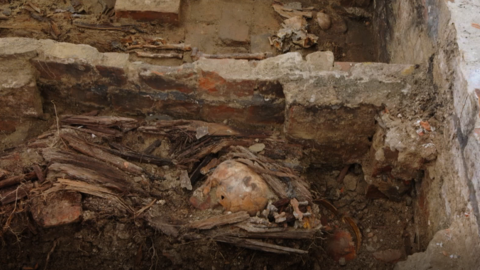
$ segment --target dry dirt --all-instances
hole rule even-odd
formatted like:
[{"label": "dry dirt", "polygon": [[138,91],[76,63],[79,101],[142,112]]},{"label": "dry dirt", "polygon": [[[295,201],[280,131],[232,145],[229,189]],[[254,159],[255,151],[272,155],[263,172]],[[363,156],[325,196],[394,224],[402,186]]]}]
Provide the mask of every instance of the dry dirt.
[{"label": "dry dirt", "polygon": [[[338,228],[350,230],[349,226],[324,207],[320,206],[323,229],[315,238],[307,241],[295,240],[268,240],[272,243],[307,250],[309,255],[278,255],[244,249],[198,237],[194,234],[183,234],[179,237],[168,236],[152,227],[145,220],[133,217],[117,211],[108,201],[87,195],[83,195],[84,220],[76,224],[45,229],[36,225],[28,211],[29,204],[25,202],[0,207],[0,219],[2,226],[11,218],[10,225],[1,237],[0,260],[1,269],[106,269],[344,269],[393,269],[394,264],[381,262],[373,257],[372,252],[393,249],[399,250],[406,254],[423,249],[412,241],[414,218],[411,198],[406,194],[401,202],[394,202],[383,199],[369,199],[365,197],[366,184],[359,166],[351,166],[343,183],[336,181],[343,164],[332,167],[313,168],[306,164],[303,173],[316,197],[330,201],[338,208],[339,212],[351,216],[357,223],[363,236],[362,244],[356,259],[341,267],[327,252],[327,242],[333,231]],[[186,42],[206,53],[252,52],[252,44],[228,46],[219,39],[218,33],[221,20],[233,13],[235,18],[248,24],[251,36],[269,36],[279,29],[282,19],[271,7],[272,1],[253,1],[189,0],[183,1],[181,26],[137,22],[124,19],[118,20],[111,13],[112,1],[102,0],[70,0],[63,1],[39,0],[34,3],[43,13],[57,24],[61,35],[52,35],[51,22],[33,18],[28,11],[23,9],[24,1],[0,1],[0,10],[10,10],[9,20],[0,20],[0,37],[21,36],[92,45],[102,52],[123,52],[122,40],[130,36],[162,37],[172,43]],[[304,7],[312,6],[317,10],[336,12],[346,20],[348,30],[345,34],[331,31],[322,31],[315,22],[310,23],[309,31],[319,36],[319,45],[309,49],[297,49],[304,54],[318,50],[333,50],[336,61],[352,61],[356,62],[377,61],[377,46],[370,21],[366,19],[352,19],[339,13],[339,1],[320,1],[306,0],[302,2]],[[148,198],[130,197],[132,205],[145,205],[152,197],[160,200],[149,210],[157,216],[164,216],[170,224],[175,224],[180,228],[192,218],[213,214],[195,209],[187,202],[192,193],[178,186],[179,170],[174,167],[160,167],[152,165],[141,165],[147,170],[166,179],[151,182],[155,192]],[[37,155],[24,147],[5,149],[3,145],[0,160],[6,169],[14,173],[25,173],[22,169],[36,162]],[[154,140],[153,136],[132,132],[118,142],[137,150],[142,150]],[[73,24],[77,21],[81,22],[136,26],[124,31],[109,31],[78,28]],[[17,133],[11,140],[18,143],[33,138],[54,124],[54,116],[47,121],[43,121],[34,134]],[[187,53],[183,60],[141,60],[162,65],[176,65],[192,61]],[[170,144],[167,139],[154,154],[165,157]],[[77,7],[78,14],[57,11],[71,9],[72,4]],[[16,162],[12,162],[12,156],[17,156]],[[262,47],[274,51],[263,43]],[[135,62],[135,55],[131,53],[131,59]],[[54,115],[54,111],[50,107],[49,112]]]},{"label": "dry dirt", "polygon": [[[191,221],[222,213],[221,209],[201,211],[191,206],[188,200],[192,192],[180,187],[179,179],[180,171],[175,167],[138,164],[147,171],[161,179],[150,181],[137,177],[133,179],[139,187],[149,191],[149,195],[140,197],[131,194],[124,199],[138,209],[154,199],[158,200],[147,212],[150,216],[161,217],[161,222],[157,225],[119,210],[111,201],[84,194],[82,199],[84,214],[81,223],[45,229],[36,224],[28,210],[31,204],[28,200],[0,207],[0,220],[3,226],[11,216],[10,227],[4,227],[0,252],[0,263],[8,269],[30,269],[38,264],[40,269],[44,267],[49,253],[48,269],[259,269],[393,269],[394,264],[382,262],[374,259],[373,252],[394,249],[406,254],[417,251],[419,247],[411,241],[414,231],[413,209],[410,205],[412,201],[408,194],[399,203],[381,199],[369,199],[365,197],[367,185],[363,178],[361,166],[351,165],[343,182],[337,181],[341,168],[312,168],[302,160],[300,167],[305,166],[303,175],[307,180],[315,197],[329,201],[338,209],[339,215],[335,216],[331,210],[319,204],[323,229],[311,240],[289,240],[273,239],[266,242],[309,251],[307,255],[280,255],[258,252],[213,241],[193,231],[185,230],[184,226]],[[335,230],[341,229],[355,235],[350,226],[339,217],[343,215],[351,216],[359,227],[363,240],[356,258],[343,267],[333,260],[329,251],[329,241]],[[24,173],[23,168],[28,168],[35,164],[45,164],[36,148],[19,147],[0,156],[0,166],[14,173]],[[138,151],[145,149],[157,136],[133,131],[128,133],[116,142]],[[169,150],[174,144],[164,137],[161,144],[152,154],[162,157],[168,157]],[[167,236],[161,228],[164,221],[179,230],[179,235]],[[92,138],[87,134],[84,139],[102,144],[101,138]],[[198,187],[205,179],[201,179],[194,187]],[[63,147],[59,140],[56,147]],[[288,160],[292,153],[287,153]]]},{"label": "dry dirt", "polygon": [[[4,4],[0,4],[0,9],[11,13],[8,20],[0,20],[0,37],[31,37],[39,39],[55,39],[59,41],[80,44],[88,44],[103,52],[123,52],[122,40],[130,36],[160,37],[171,43],[185,42],[205,53],[228,53],[251,52],[257,50],[269,50],[276,53],[268,44],[268,36],[277,32],[283,20],[271,7],[272,1],[258,1],[250,0],[244,1],[196,0],[182,1],[181,24],[176,26],[166,24],[148,23],[142,23],[127,19],[116,19],[111,10],[114,0],[70,0],[63,1],[39,0],[34,3],[44,14],[43,18],[33,18],[28,10],[23,9],[23,1],[12,0]],[[370,18],[354,18],[347,16],[342,9],[338,0],[328,1],[301,1],[304,7],[313,7],[318,11],[323,10],[330,14],[335,14],[332,28],[324,32],[313,19],[309,20],[309,32],[319,36],[318,45],[308,49],[300,49],[305,54],[319,50],[329,50],[334,52],[336,61],[369,62],[379,61],[377,54],[378,49]],[[251,41],[258,40],[258,42],[236,45],[226,45],[219,37],[219,25],[232,23],[248,24]],[[94,30],[77,27],[75,23],[108,24],[131,26],[123,31]],[[145,61],[165,65],[179,65],[183,61],[190,63],[191,59],[187,53],[183,60],[174,59],[162,60],[141,59]],[[345,21],[348,29],[345,34],[340,30],[336,30],[337,22],[341,18]],[[60,31],[58,36],[53,32],[50,20],[54,21]],[[78,12],[74,14],[65,11],[69,10]],[[131,53],[131,60],[135,59],[135,55]],[[282,1],[286,3],[294,1]]]}]

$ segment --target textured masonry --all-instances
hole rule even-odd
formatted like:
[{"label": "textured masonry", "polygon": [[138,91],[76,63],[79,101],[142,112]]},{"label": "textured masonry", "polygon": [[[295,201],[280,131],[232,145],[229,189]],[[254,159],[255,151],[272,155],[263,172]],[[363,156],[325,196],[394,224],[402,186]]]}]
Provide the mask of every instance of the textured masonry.
[{"label": "textured masonry", "polygon": [[[23,58],[21,67],[33,68],[35,72],[22,74],[28,78],[23,80],[22,91],[29,91],[21,105],[28,107],[24,111],[26,115],[11,113],[12,117],[33,117],[42,115],[36,83],[42,86],[42,95],[45,99],[90,108],[111,109],[122,114],[137,115],[149,115],[166,114],[176,118],[199,119],[217,122],[227,121],[248,128],[282,128],[290,140],[312,146],[310,151],[319,163],[346,163],[359,162],[368,150],[376,128],[374,116],[387,107],[393,114],[404,106],[425,89],[424,69],[410,65],[393,65],[377,63],[334,63],[330,52],[319,52],[309,55],[305,61],[299,53],[289,53],[261,61],[201,59],[193,63],[187,63],[177,67],[158,66],[129,61],[128,54],[114,53],[99,53],[94,47],[55,42],[50,40],[41,41],[19,38],[0,39],[0,51],[9,46],[11,56],[30,53],[30,57]],[[2,90],[2,95],[11,99],[16,96],[8,90]],[[3,98],[0,105],[6,109],[10,104],[7,98]],[[16,44],[18,49],[11,49],[12,44]],[[354,129],[355,133],[347,132]]]}]

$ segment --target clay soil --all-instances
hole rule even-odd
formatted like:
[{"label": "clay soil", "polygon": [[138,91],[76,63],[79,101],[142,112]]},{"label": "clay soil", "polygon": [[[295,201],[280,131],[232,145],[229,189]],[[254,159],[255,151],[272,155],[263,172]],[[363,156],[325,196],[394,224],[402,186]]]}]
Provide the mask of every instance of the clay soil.
[{"label": "clay soil", "polygon": [[[316,167],[306,162],[302,172],[316,198],[329,200],[342,215],[348,215],[356,221],[363,238],[355,259],[342,266],[328,253],[328,243],[334,230],[342,229],[354,235],[349,225],[325,207],[320,206],[323,229],[311,240],[267,240],[271,243],[306,250],[306,255],[279,255],[240,248],[182,232],[177,236],[167,235],[144,220],[118,211],[107,200],[88,195],[82,197],[84,216],[82,222],[51,228],[43,228],[35,224],[28,210],[29,201],[0,206],[0,218],[3,232],[0,245],[0,269],[373,269],[393,269],[394,264],[375,259],[373,252],[392,249],[401,251],[403,255],[423,249],[411,236],[415,234],[412,201],[408,192],[397,202],[364,196],[368,185],[364,182],[360,165],[351,165],[343,182],[336,180],[345,164],[322,167]],[[114,4],[112,0],[72,0],[60,1],[42,0],[34,1],[46,19],[32,17],[24,8],[24,1],[4,1],[0,2],[0,10],[11,10],[8,20],[0,20],[0,37],[27,37],[90,45],[102,52],[127,52],[122,40],[134,36],[160,37],[171,43],[187,43],[206,53],[226,53],[249,52],[261,50],[279,53],[269,46],[267,36],[275,33],[280,27],[282,19],[271,7],[272,1],[254,1],[188,0],[182,3],[182,23],[178,26],[138,22],[125,19],[117,20],[111,10]],[[379,61],[371,23],[368,18],[353,18],[341,13],[341,3],[335,0],[329,1],[304,0],[303,6],[336,13],[346,21],[348,29],[345,33],[322,31],[314,21],[310,21],[309,31],[319,36],[318,45],[308,49],[293,48],[304,54],[319,50],[332,50],[336,61]],[[175,166],[141,165],[163,178],[151,183],[155,191],[148,196],[130,198],[133,205],[145,205],[153,198],[159,200],[150,210],[157,216],[166,216],[166,221],[179,229],[191,219],[222,213],[218,210],[198,211],[187,202],[192,193],[176,185],[180,172]],[[15,173],[26,173],[23,169],[42,161],[25,146],[27,141],[56,125],[52,116],[49,121],[43,121],[33,133],[18,134],[25,142],[15,147],[1,145],[0,159],[5,169]],[[218,36],[221,23],[232,23],[229,19],[241,21],[249,26],[251,39],[261,42],[227,46]],[[117,142],[140,152],[156,138],[131,131]],[[134,26],[122,31],[110,31],[79,28],[74,22]],[[179,65],[192,60],[187,52],[183,59],[156,60],[138,59],[132,53],[130,59],[162,65]],[[172,145],[165,139],[154,154],[164,157]],[[60,35],[52,33],[51,19],[57,24]],[[58,114],[80,113],[64,108]],[[75,5],[76,14],[55,11],[70,10]],[[51,115],[55,115],[52,105],[45,107]]]},{"label": "clay soil", "polygon": [[[155,199],[156,203],[147,210],[148,215],[157,218],[149,219],[119,210],[118,205],[112,201],[82,193],[83,219],[77,223],[49,228],[43,228],[37,224],[31,214],[32,200],[26,199],[0,207],[0,220],[2,227],[0,262],[5,269],[42,269],[48,263],[47,269],[380,269],[393,269],[394,264],[377,260],[373,254],[387,250],[395,250],[402,253],[402,258],[423,248],[411,237],[416,234],[412,200],[408,192],[398,202],[366,196],[367,183],[363,179],[362,168],[358,165],[350,165],[344,180],[338,181],[343,167],[320,167],[308,164],[307,160],[302,160],[296,169],[307,181],[314,198],[327,200],[337,209],[338,215],[325,205],[319,204],[322,228],[309,240],[267,239],[268,243],[309,251],[304,255],[281,255],[252,250],[217,242],[208,237],[222,232],[211,231],[204,234],[185,228],[191,221],[218,215],[224,211],[220,208],[202,211],[193,207],[188,201],[192,193],[179,185],[180,169],[175,166],[158,166],[149,164],[135,163],[154,175],[153,180],[146,177],[132,177],[136,183],[133,187],[149,192],[141,196],[133,193],[122,196],[126,202],[139,209]],[[25,169],[37,164],[44,167],[45,162],[41,156],[42,150],[33,146],[31,139],[30,146],[23,145],[2,154],[0,161],[2,168],[15,173],[26,173]],[[354,259],[341,266],[331,251],[335,231],[341,230],[353,236],[351,241],[357,241],[354,231],[342,216],[350,216],[358,227],[362,236],[362,241]],[[162,145],[152,153],[157,156],[166,157],[175,144],[165,137],[131,131],[115,142],[135,151],[141,151],[157,139],[162,139]],[[260,155],[267,155],[276,149],[286,149],[283,144],[276,145],[268,138],[259,140],[268,146]],[[66,149],[61,141],[53,135],[48,137],[54,148]],[[83,140],[105,145],[105,139],[93,138],[87,133]],[[298,152],[285,152],[282,162],[293,161]],[[194,190],[204,182],[206,178],[202,178],[193,186]],[[55,134],[55,124],[46,134]]]},{"label": "clay soil", "polygon": [[[92,45],[102,52],[127,52],[121,41],[131,36],[140,37],[162,38],[170,43],[184,42],[198,48],[202,52],[211,54],[253,52],[266,52],[279,53],[269,45],[268,36],[276,33],[281,28],[282,18],[272,8],[273,1],[254,1],[190,0],[182,2],[180,26],[152,22],[142,23],[127,19],[116,19],[113,13],[114,0],[74,0],[58,1],[44,0],[34,1],[44,16],[40,17],[30,15],[30,11],[24,9],[23,1],[12,0],[0,5],[0,9],[8,9],[11,14],[8,20],[0,20],[0,37],[28,37],[40,39],[53,39],[64,42]],[[323,31],[313,19],[309,20],[309,32],[319,36],[318,44],[308,49],[293,48],[305,54],[319,50],[329,50],[334,52],[336,61],[367,62],[378,61],[377,53],[378,49],[374,38],[372,24],[369,18],[347,16],[338,0],[312,1],[301,1],[303,7],[314,7],[316,11],[323,11],[335,15],[331,29]],[[220,25],[240,24],[249,26],[250,43],[226,45],[219,36]],[[78,23],[126,26],[123,31],[96,30],[77,27]],[[192,61],[188,53],[182,59],[154,60],[142,58],[141,61],[164,65],[175,65]],[[334,20],[344,20],[348,29],[345,33],[337,29],[338,23]],[[53,31],[50,20],[56,24],[58,32]],[[131,60],[135,59],[135,54],[131,54]],[[76,10],[74,14],[67,12]],[[283,1],[286,3],[294,1]]]}]

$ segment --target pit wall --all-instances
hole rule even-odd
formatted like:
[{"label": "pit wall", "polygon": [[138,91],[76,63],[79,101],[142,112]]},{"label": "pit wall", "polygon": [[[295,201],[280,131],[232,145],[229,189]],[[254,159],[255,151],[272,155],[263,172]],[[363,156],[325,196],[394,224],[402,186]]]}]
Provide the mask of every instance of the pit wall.
[{"label": "pit wall", "polygon": [[479,209],[480,195],[479,130],[480,57],[478,46],[480,39],[479,19],[480,7],[474,1],[460,0],[418,0],[408,1],[398,0],[390,1],[376,0],[374,4],[377,11],[377,30],[383,37],[386,56],[393,63],[404,63],[425,64],[429,65],[429,75],[434,83],[436,98],[431,104],[434,108],[434,118],[441,125],[437,127],[438,135],[434,143],[439,146],[436,161],[425,164],[425,175],[415,184],[418,198],[416,203],[417,233],[421,238],[415,241],[427,251],[407,257],[407,261],[398,263],[397,269],[478,269],[480,264],[480,236],[480,216]]},{"label": "pit wall", "polygon": [[47,118],[43,108],[52,101],[56,104],[60,115],[74,111],[85,111],[97,109],[117,114],[147,117],[151,119],[169,116],[173,118],[196,119],[217,122],[227,122],[245,128],[283,131],[290,140],[308,145],[309,152],[316,162],[338,165],[359,162],[368,151],[377,126],[375,117],[387,107],[392,113],[408,115],[414,113],[402,109],[429,91],[426,76],[427,69],[420,66],[406,64],[360,63],[334,62],[332,52],[318,52],[308,55],[305,60],[299,53],[290,53],[259,61],[201,59],[195,62],[173,67],[151,65],[140,62],[129,62],[129,54],[113,53],[100,53],[91,46],[60,43],[50,40],[37,40],[21,38],[0,38],[0,57],[4,66],[0,92],[0,107],[2,111],[0,128],[5,133],[14,132],[19,124],[31,118]]}]

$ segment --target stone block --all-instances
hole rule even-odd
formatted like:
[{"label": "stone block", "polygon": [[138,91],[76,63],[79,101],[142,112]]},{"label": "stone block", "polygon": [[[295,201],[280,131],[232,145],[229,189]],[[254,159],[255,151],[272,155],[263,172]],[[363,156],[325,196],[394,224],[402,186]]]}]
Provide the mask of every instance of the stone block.
[{"label": "stone block", "polygon": [[153,0],[149,1],[139,0],[117,0],[115,6],[115,13],[117,18],[130,18],[141,21],[156,21],[173,24],[178,24],[180,20],[180,8],[181,0]]},{"label": "stone block", "polygon": [[28,68],[23,69],[19,62],[4,63],[6,65],[0,68],[0,119],[8,118],[37,117],[41,116],[43,113],[41,98],[35,82],[35,78]]},{"label": "stone block", "polygon": [[95,67],[99,74],[110,83],[116,86],[121,86],[127,83],[127,76],[125,71],[128,61],[129,55],[120,53],[104,53],[101,61]]},{"label": "stone block", "polygon": [[76,192],[59,191],[47,197],[45,201],[41,198],[38,197],[33,200],[31,210],[32,216],[38,224],[44,227],[50,227],[68,224],[76,222],[80,220],[82,213],[81,194]]},{"label": "stone block", "polygon": [[334,58],[333,52],[329,51],[319,51],[317,52],[311,53],[306,56],[306,60],[308,64],[310,64],[312,71],[329,71],[333,70]]},{"label": "stone block", "polygon": [[50,40],[45,40],[38,51],[39,55],[31,60],[30,61],[39,73],[42,79],[59,81],[70,86],[83,80],[90,83],[93,79],[97,79],[97,74],[93,65],[103,58],[103,56],[97,49],[88,45],[81,45],[57,42]]},{"label": "stone block", "polygon": [[0,58],[4,58],[16,59],[25,57],[26,58],[31,58],[37,56],[37,51],[41,46],[41,42],[35,39],[26,38],[10,37],[0,38]]},{"label": "stone block", "polygon": [[87,63],[74,62],[56,61],[48,61],[37,59],[32,59],[32,63],[39,73],[42,79],[51,80],[61,81],[67,83],[67,82],[78,81],[82,80],[82,78],[87,78],[89,74],[93,71],[93,67]]}]

